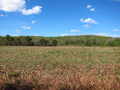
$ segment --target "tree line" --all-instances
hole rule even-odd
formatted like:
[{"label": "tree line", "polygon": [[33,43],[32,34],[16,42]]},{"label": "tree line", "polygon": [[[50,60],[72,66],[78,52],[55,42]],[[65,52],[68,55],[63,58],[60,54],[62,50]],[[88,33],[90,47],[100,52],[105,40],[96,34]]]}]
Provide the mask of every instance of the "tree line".
[{"label": "tree line", "polygon": [[53,37],[49,37],[35,36],[18,36],[14,37],[9,35],[5,35],[7,36],[2,37],[4,36],[0,36],[0,46],[67,46],[71,45],[84,46],[120,46],[120,38],[115,38],[103,36],[90,35],[70,36]]}]

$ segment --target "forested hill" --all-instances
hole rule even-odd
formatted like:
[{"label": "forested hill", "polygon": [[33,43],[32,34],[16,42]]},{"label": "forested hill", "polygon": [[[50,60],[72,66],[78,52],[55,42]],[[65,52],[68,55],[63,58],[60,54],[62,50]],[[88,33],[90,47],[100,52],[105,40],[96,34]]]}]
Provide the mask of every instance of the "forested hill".
[{"label": "forested hill", "polygon": [[72,36],[51,37],[34,36],[19,36],[13,37],[9,35],[4,36],[6,37],[0,36],[0,46],[67,46],[71,45],[84,46],[120,46],[120,38],[115,38],[103,36],[88,35]]}]

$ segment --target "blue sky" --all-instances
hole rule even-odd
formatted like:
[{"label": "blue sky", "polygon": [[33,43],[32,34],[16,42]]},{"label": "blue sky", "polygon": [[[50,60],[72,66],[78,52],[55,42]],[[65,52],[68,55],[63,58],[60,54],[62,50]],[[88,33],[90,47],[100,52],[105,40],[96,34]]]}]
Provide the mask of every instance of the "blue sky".
[{"label": "blue sky", "polygon": [[4,36],[8,34],[12,36],[28,36],[26,35],[33,36],[59,36],[86,35],[98,35],[103,36],[120,37],[120,0],[0,0],[0,36]]}]

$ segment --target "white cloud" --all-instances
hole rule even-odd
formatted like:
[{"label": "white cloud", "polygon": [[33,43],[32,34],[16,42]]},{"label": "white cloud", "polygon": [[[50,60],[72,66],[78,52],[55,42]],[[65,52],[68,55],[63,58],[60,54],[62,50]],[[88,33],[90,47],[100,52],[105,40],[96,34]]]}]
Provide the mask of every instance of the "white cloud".
[{"label": "white cloud", "polygon": [[5,15],[0,14],[0,16],[4,17],[3,16]]},{"label": "white cloud", "polygon": [[20,30],[16,30],[16,33],[20,33],[22,31]]},{"label": "white cloud", "polygon": [[113,37],[118,37],[118,35],[113,35]]},{"label": "white cloud", "polygon": [[64,36],[75,35],[75,33],[69,33],[71,34],[64,33],[66,34],[61,34],[59,35]]},{"label": "white cloud", "polygon": [[22,14],[26,15],[37,14],[41,12],[41,8],[43,7],[39,6],[35,6],[31,9],[26,10],[25,6],[26,2],[25,0],[0,0],[0,10],[7,12],[18,12],[16,11],[22,12]]},{"label": "white cloud", "polygon": [[31,27],[22,26],[21,28],[26,29],[31,29]]},{"label": "white cloud", "polygon": [[87,28],[91,27],[90,26],[86,24],[87,25],[83,25],[83,27]]},{"label": "white cloud", "polygon": [[33,35],[36,36],[38,36],[38,34]]},{"label": "white cloud", "polygon": [[108,36],[107,33],[99,33],[96,35],[103,36]]},{"label": "white cloud", "polygon": [[90,18],[83,20],[83,18],[81,18],[80,21],[81,22],[89,23],[98,24],[98,22]]},{"label": "white cloud", "polygon": [[[91,5],[87,5],[87,8],[91,8],[90,11],[96,11],[94,7],[93,9]],[[98,9],[97,11],[99,11]]]},{"label": "white cloud", "polygon": [[21,10],[22,14],[26,15],[37,14],[41,12],[41,8],[43,7],[40,6],[36,6],[31,9],[26,10],[26,8],[25,8]]},{"label": "white cloud", "polygon": [[65,33],[67,34],[61,34],[61,36],[68,36],[70,34]]},{"label": "white cloud", "polygon": [[23,0],[0,0],[0,10],[2,10],[7,12],[11,12],[14,11],[12,12],[18,11],[24,8],[26,2]]},{"label": "white cloud", "polygon": [[91,8],[90,11],[95,11],[95,8]]},{"label": "white cloud", "polygon": [[36,21],[32,21],[32,24],[36,23],[34,22]]},{"label": "white cloud", "polygon": [[7,17],[9,15],[6,15],[0,14],[0,16],[5,17],[3,16]]},{"label": "white cloud", "polygon": [[69,30],[72,32],[80,32],[82,31],[76,30]]},{"label": "white cloud", "polygon": [[111,31],[120,31],[120,30],[116,29],[114,30]]},{"label": "white cloud", "polygon": [[75,33],[71,33],[70,35],[75,35]]},{"label": "white cloud", "polygon": [[87,8],[91,8],[92,6],[91,5],[87,5]]},{"label": "white cloud", "polygon": [[[70,30],[71,33],[69,34],[68,33],[65,33],[65,34],[60,34],[61,36],[71,36],[71,35],[77,35],[74,32],[82,32],[78,30]],[[73,33],[72,33],[73,32]]]},{"label": "white cloud", "polygon": [[11,35],[14,36],[20,36],[18,35]]}]

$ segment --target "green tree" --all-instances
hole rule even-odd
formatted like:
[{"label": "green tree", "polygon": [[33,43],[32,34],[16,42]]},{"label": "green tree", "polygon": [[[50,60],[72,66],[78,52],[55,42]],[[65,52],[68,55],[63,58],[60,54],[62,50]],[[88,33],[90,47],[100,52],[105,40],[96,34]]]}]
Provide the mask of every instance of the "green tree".
[{"label": "green tree", "polygon": [[117,45],[115,41],[114,42],[113,40],[109,42],[108,45],[109,46],[116,46]]},{"label": "green tree", "polygon": [[47,39],[43,38],[41,38],[38,42],[38,46],[47,46],[47,42],[48,44],[49,42]]},{"label": "green tree", "polygon": [[13,45],[14,38],[9,35],[7,35],[6,34],[5,39],[4,41],[6,42],[4,42],[6,46],[7,45]]},{"label": "green tree", "polygon": [[115,38],[115,42],[117,43],[117,46],[120,46],[120,38]]},{"label": "green tree", "polygon": [[0,36],[0,46],[4,45],[3,44],[4,37]]},{"label": "green tree", "polygon": [[22,36],[21,41],[23,46],[33,46],[34,44],[31,37],[27,36],[23,37]]},{"label": "green tree", "polygon": [[51,41],[51,45],[53,46],[57,46],[58,41],[54,39]]},{"label": "green tree", "polygon": [[22,43],[19,37],[15,37],[14,41],[14,45],[17,46],[21,46],[22,44]]}]

